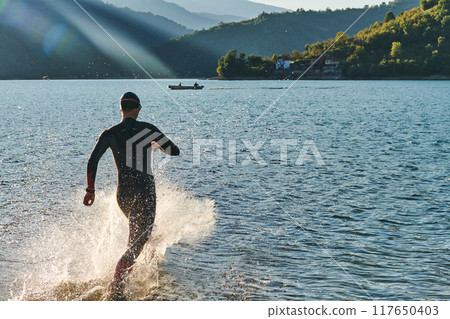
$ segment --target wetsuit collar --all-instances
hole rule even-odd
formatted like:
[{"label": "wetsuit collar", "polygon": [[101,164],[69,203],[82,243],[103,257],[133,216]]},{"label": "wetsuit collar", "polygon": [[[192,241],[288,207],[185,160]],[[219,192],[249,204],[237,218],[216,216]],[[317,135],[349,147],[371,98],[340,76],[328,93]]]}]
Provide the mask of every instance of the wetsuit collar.
[{"label": "wetsuit collar", "polygon": [[138,120],[133,117],[126,117],[122,119],[122,123],[123,122],[128,120],[129,122],[131,120],[135,121]]}]

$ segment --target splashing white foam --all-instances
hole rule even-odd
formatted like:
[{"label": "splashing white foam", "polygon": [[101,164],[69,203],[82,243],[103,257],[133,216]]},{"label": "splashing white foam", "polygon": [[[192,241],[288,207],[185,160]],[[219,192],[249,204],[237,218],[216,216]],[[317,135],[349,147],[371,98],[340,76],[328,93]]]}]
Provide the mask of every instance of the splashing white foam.
[{"label": "splashing white foam", "polygon": [[[104,289],[112,277],[117,262],[126,249],[128,236],[128,221],[117,205],[115,191],[98,192],[94,207],[87,209],[79,203],[83,195],[79,193],[73,203],[71,218],[66,218],[47,226],[45,232],[28,244],[24,250],[24,256],[30,263],[29,267],[11,286],[11,295],[13,300],[69,300],[78,298],[91,289],[95,287]],[[135,298],[144,298],[150,289],[154,288],[158,281],[158,264],[163,261],[167,248],[178,243],[186,243],[193,244],[209,235],[214,226],[216,213],[214,200],[197,200],[181,189],[168,183],[162,183],[157,186],[157,209],[155,223],[150,239],[136,263],[130,277],[129,290]]]}]

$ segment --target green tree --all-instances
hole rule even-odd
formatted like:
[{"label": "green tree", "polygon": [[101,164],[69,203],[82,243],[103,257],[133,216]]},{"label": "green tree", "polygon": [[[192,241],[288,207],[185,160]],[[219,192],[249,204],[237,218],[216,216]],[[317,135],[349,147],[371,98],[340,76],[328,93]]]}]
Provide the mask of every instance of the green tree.
[{"label": "green tree", "polygon": [[246,69],[244,72],[249,75],[254,76],[259,76],[263,74],[266,70],[266,63],[264,59],[260,56],[250,55],[249,56],[246,61]]},{"label": "green tree", "polygon": [[219,59],[218,64],[217,72],[220,77],[231,78],[236,77],[259,76],[263,75],[270,68],[271,62],[262,58],[263,57],[250,54],[246,59],[245,53],[239,53],[235,50],[231,50],[224,56]]},{"label": "green tree", "polygon": [[445,16],[442,20],[442,32],[443,36],[450,38],[450,16]]},{"label": "green tree", "polygon": [[395,20],[395,16],[393,12],[391,11],[387,12],[387,13],[384,19],[384,23],[386,23],[390,21]]},{"label": "green tree", "polygon": [[338,46],[343,46],[348,45],[350,37],[346,34],[343,32],[338,32],[335,37],[335,41],[336,41],[335,45]]},{"label": "green tree", "polygon": [[421,0],[420,2],[420,6],[422,10],[426,10],[430,9],[438,4],[439,0]]},{"label": "green tree", "polygon": [[262,65],[263,64],[263,60],[261,56],[256,56],[251,54],[247,59],[246,64],[252,67],[258,67]]},{"label": "green tree", "polygon": [[441,53],[439,56],[439,61],[441,69],[439,73],[444,72],[444,74],[450,74],[450,66],[448,62],[450,59],[450,38],[440,37],[439,37],[438,41],[438,45],[439,51],[437,51]]},{"label": "green tree", "polygon": [[242,69],[245,69],[245,54],[243,53],[238,54],[237,50],[231,50],[224,56],[220,58],[218,64],[217,73],[222,77],[231,77],[239,75],[242,73]]},{"label": "green tree", "polygon": [[302,54],[298,51],[297,50],[293,50],[290,56],[291,60],[296,61],[294,60],[298,60],[302,58]]},{"label": "green tree", "polygon": [[401,42],[393,42],[392,44],[391,53],[390,51],[390,56],[394,58],[398,58],[401,57],[402,53],[403,53],[402,44]]},{"label": "green tree", "polygon": [[450,0],[439,0],[439,6],[441,10],[446,12],[450,11]]},{"label": "green tree", "polygon": [[310,50],[310,44],[306,44],[304,47],[304,51],[308,52],[309,54]]}]

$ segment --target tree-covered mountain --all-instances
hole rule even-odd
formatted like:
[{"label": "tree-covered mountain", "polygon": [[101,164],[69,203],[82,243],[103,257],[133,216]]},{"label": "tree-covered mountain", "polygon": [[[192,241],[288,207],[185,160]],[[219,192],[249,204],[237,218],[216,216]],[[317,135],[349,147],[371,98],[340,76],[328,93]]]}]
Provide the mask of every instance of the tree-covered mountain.
[{"label": "tree-covered mountain", "polygon": [[[131,77],[143,74],[105,32],[89,18],[73,0],[15,0],[0,3],[0,69],[0,78],[38,78],[43,76],[71,78],[76,77]],[[166,18],[147,13],[140,13],[106,4],[98,0],[78,0],[79,4],[134,56],[144,63],[149,63],[163,67],[160,61],[153,58],[148,52],[148,47],[188,32],[186,28]]]},{"label": "tree-covered mountain", "polygon": [[[243,16],[247,18],[253,18],[263,12],[281,12],[288,11],[288,9],[254,2],[247,0],[228,0],[224,1],[214,0],[165,0],[177,4],[192,12],[208,13],[212,14],[221,15],[225,14],[226,15]],[[127,0],[131,2],[132,0]]]},{"label": "tree-covered mountain", "polygon": [[[360,32],[352,38],[342,38],[338,44],[331,53],[346,59],[348,63],[344,71],[348,77],[357,78],[362,78],[382,76],[427,75],[450,75],[450,0],[420,0],[421,7],[403,13],[394,19],[386,15],[385,23],[378,23]],[[327,43],[322,43],[322,47]],[[314,45],[311,50],[315,50]]]},{"label": "tree-covered mountain", "polygon": [[118,7],[127,7],[133,10],[143,12],[148,12],[165,17],[191,29],[198,30],[211,27],[223,22],[233,22],[245,20],[244,17],[229,15],[219,15],[204,13],[193,13],[174,3],[163,1],[165,0],[102,0],[106,3],[110,3]]},{"label": "tree-covered mountain", "polygon": [[[365,9],[346,9],[342,10],[309,11],[299,10],[295,12],[276,13],[272,14],[264,13],[253,19],[237,23],[222,24],[204,31],[198,31],[169,41],[154,47],[155,54],[178,75],[184,77],[207,77],[215,75],[218,59],[232,49],[251,54],[265,56],[270,56],[275,52],[291,52],[295,49],[302,49],[306,43],[314,43],[334,36],[337,31],[345,30],[349,26],[364,13]],[[366,14],[354,25],[349,34],[353,35],[358,31],[369,26],[375,22],[383,20],[386,12],[391,11],[396,15],[401,12],[419,6],[419,0],[397,0],[388,4],[384,4],[370,8]]]},{"label": "tree-covered mountain", "polygon": [[[420,7],[400,13],[396,18],[391,10],[386,15],[383,22],[378,22],[350,37],[340,32],[333,38],[305,46],[307,50],[302,53],[295,51],[286,58],[294,62],[291,66],[289,72],[296,70],[296,66],[306,71],[307,67],[327,50],[331,47],[326,56],[327,60],[336,59],[346,61],[343,68],[343,74],[348,78],[372,78],[406,76],[420,77],[433,75],[450,76],[450,0],[420,0]],[[229,78],[254,76],[263,77],[274,76],[275,64],[279,56],[275,55],[270,59],[265,59],[259,56],[247,56],[234,50],[219,59],[219,66],[217,70],[220,76]]]}]

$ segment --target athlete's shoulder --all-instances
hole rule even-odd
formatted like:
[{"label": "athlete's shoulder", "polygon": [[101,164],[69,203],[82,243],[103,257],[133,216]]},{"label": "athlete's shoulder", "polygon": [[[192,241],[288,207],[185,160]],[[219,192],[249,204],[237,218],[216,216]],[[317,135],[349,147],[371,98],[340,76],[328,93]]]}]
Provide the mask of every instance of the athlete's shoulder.
[{"label": "athlete's shoulder", "polygon": [[109,134],[110,134],[116,131],[124,129],[126,126],[125,122],[123,121],[110,127],[104,130],[104,133]]},{"label": "athlete's shoulder", "polygon": [[147,122],[140,121],[138,122],[141,127],[149,129],[153,131],[155,131],[160,132],[160,131],[156,126],[152,124]]},{"label": "athlete's shoulder", "polygon": [[114,126],[111,127],[106,129],[99,135],[102,136],[107,136],[111,134],[113,129],[116,127]]},{"label": "athlete's shoulder", "polygon": [[124,122],[121,122],[106,129],[100,134],[100,138],[104,137],[105,138],[106,138],[112,135],[115,131],[120,130],[120,129],[123,125],[121,124]]}]

